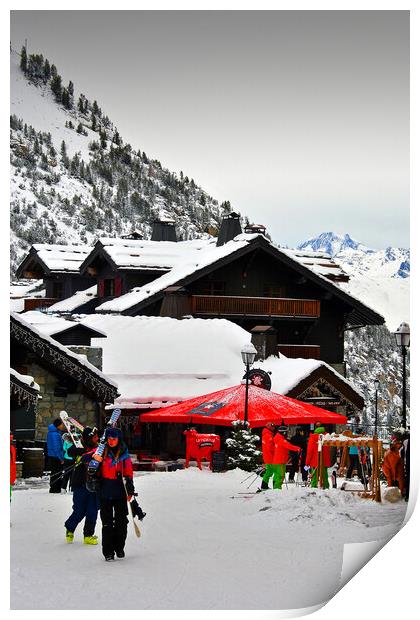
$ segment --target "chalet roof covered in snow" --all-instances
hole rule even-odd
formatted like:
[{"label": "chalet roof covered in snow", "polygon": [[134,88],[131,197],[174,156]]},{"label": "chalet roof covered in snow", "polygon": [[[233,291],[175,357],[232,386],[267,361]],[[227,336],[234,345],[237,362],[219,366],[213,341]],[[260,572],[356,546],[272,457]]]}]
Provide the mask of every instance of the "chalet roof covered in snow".
[{"label": "chalet roof covered in snow", "polygon": [[101,256],[111,263],[115,269],[134,270],[153,270],[166,272],[195,256],[197,261],[202,251],[215,246],[216,240],[198,239],[178,242],[166,241],[156,241],[137,239],[115,238],[102,238],[97,241],[93,250],[85,259],[81,267],[82,274],[97,258]]},{"label": "chalet roof covered in snow", "polygon": [[344,282],[348,282],[349,276],[342,268],[341,266],[334,261],[330,255],[322,252],[317,252],[289,249],[280,250],[318,274],[324,276],[333,281]]},{"label": "chalet roof covered in snow", "polygon": [[16,271],[16,277],[29,277],[28,274],[34,272],[38,274],[40,270],[47,274],[58,273],[79,273],[80,267],[82,263],[91,250],[91,247],[84,245],[65,245],[43,244],[34,244]]},{"label": "chalet roof covered in snow", "polygon": [[[106,315],[88,315],[77,319],[83,324],[106,333],[107,338],[97,342],[103,351],[103,371],[119,385],[120,397],[115,401],[125,408],[137,409],[159,407],[238,384],[245,373],[240,350],[250,342],[251,334],[233,323],[224,319],[191,319],[178,320],[165,317]],[[359,406],[363,398],[351,383],[322,361],[307,359],[291,359],[281,356],[258,362],[254,365],[271,372],[272,390],[281,394],[291,395],[291,391],[317,371],[326,372],[350,396],[350,400]]]},{"label": "chalet roof covered in snow", "polygon": [[72,352],[65,346],[54,340],[42,330],[42,324],[35,327],[18,314],[12,312],[10,316],[12,338],[42,358],[46,364],[58,367],[60,371],[70,375],[92,392],[103,401],[112,402],[118,395],[117,384],[94,366],[83,356]]},{"label": "chalet roof covered in snow", "polygon": [[[199,250],[187,252],[180,263],[176,264],[171,270],[149,283],[133,289],[124,295],[105,302],[97,307],[96,311],[100,313],[123,313],[130,314],[139,312],[145,307],[161,298],[168,287],[176,285],[181,286],[187,285],[217,268],[257,248],[261,249],[272,255],[276,259],[286,264],[348,304],[353,309],[347,319],[350,324],[381,324],[385,321],[379,314],[346,292],[331,279],[331,273],[336,272],[333,279],[337,279],[341,270],[332,263],[330,267],[327,266],[327,260],[321,253],[316,253],[313,259],[308,255],[311,253],[280,249],[271,243],[262,234],[250,234],[242,233],[222,246],[216,247],[216,240],[207,241]],[[331,272],[329,275],[321,273],[322,270]]]},{"label": "chalet roof covered in snow", "polygon": [[[71,320],[67,320],[61,317],[48,315],[46,313],[35,310],[26,312],[20,315],[22,318],[33,326],[39,329],[44,334],[53,337],[57,335],[79,327],[81,324],[79,322]],[[102,338],[107,336],[101,329],[93,329],[86,325],[82,325],[84,329],[89,331],[93,335],[90,337]]]},{"label": "chalet roof covered in snow", "polygon": [[73,295],[65,299],[59,301],[52,305],[48,308],[48,312],[70,313],[84,306],[90,302],[94,301],[97,297],[97,284],[88,288],[82,291],[78,291]]},{"label": "chalet roof covered in snow", "polygon": [[37,384],[32,376],[22,374],[10,367],[10,395],[18,400],[19,404],[36,404],[39,398],[42,398],[39,393],[40,389],[39,385]]}]

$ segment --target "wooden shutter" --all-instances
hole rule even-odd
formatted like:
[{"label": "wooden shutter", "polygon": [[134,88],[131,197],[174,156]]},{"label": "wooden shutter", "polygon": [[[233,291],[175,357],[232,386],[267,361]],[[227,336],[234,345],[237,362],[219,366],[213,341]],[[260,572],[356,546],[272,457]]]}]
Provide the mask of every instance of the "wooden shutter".
[{"label": "wooden shutter", "polygon": [[98,297],[104,297],[104,280],[102,279],[101,278],[98,282]]},{"label": "wooden shutter", "polygon": [[120,277],[116,277],[114,280],[114,293],[115,297],[117,297],[121,296],[122,292],[122,278]]}]

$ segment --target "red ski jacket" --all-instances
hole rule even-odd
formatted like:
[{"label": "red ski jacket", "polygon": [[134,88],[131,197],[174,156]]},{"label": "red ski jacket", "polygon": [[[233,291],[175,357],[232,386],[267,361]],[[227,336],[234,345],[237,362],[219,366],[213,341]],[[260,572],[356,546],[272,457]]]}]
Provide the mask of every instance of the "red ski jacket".
[{"label": "red ski jacket", "polygon": [[292,451],[298,452],[300,451],[299,447],[292,444],[285,439],[285,437],[280,434],[276,434],[274,438],[274,457],[273,464],[287,464],[289,457],[289,450]]},{"label": "red ski jacket", "polygon": [[265,427],[262,432],[262,451],[264,464],[272,464],[274,463],[273,459],[274,455],[274,434],[272,431]]},{"label": "red ski jacket", "polygon": [[133,468],[131,459],[128,457],[123,460],[118,460],[117,463],[113,463],[113,458],[109,455],[102,461],[101,474],[102,478],[114,480],[118,478],[118,474],[123,476],[133,478]]},{"label": "red ski jacket", "polygon": [[[319,434],[314,433],[309,436],[307,451],[306,460],[306,464],[313,468],[318,468],[318,442]],[[331,462],[330,451],[328,446],[323,446],[322,450],[323,462],[323,466],[327,467],[331,467]]]},{"label": "red ski jacket", "polygon": [[[11,443],[10,444],[10,482],[11,486],[16,480],[16,450],[15,446]],[[12,435],[11,437],[11,442],[12,440]]]}]

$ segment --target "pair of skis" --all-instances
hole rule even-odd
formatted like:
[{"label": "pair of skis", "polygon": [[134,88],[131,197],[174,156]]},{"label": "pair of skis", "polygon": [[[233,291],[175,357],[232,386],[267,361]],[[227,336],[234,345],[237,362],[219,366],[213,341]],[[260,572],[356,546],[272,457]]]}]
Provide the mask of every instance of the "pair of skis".
[{"label": "pair of skis", "polygon": [[83,448],[83,444],[81,440],[81,434],[84,430],[84,426],[74,418],[69,416],[66,411],[62,410],[59,415],[67,431],[70,435],[73,442],[76,448]]},{"label": "pair of skis", "polygon": [[[98,445],[88,465],[87,476],[87,481],[86,485],[89,491],[97,491],[96,477],[101,461],[95,459],[95,456],[103,457],[107,441],[107,430],[110,428],[115,428],[121,414],[121,409],[114,409],[110,419],[101,437]],[[122,477],[122,480],[128,503],[130,507],[130,511],[133,527],[135,534],[138,538],[142,535],[138,524],[133,520],[136,515],[141,520],[147,515],[141,509],[136,500],[135,493],[129,502],[127,497],[129,497],[124,477]]]}]

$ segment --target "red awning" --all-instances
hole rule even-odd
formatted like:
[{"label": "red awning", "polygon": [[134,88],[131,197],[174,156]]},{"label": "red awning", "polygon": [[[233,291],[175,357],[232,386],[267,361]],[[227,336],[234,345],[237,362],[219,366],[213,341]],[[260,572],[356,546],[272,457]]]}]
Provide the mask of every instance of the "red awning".
[{"label": "red awning", "polygon": [[[230,426],[233,421],[244,419],[245,397],[245,385],[242,384],[191,399],[182,402],[150,413],[141,414],[140,422],[168,422],[190,424],[202,424],[226,426]],[[346,424],[347,420],[345,416],[322,409],[313,405],[284,396],[258,387],[251,384],[249,388],[248,401],[248,420],[251,427],[261,427],[270,422],[277,424],[308,424],[318,422],[326,424]]]}]

